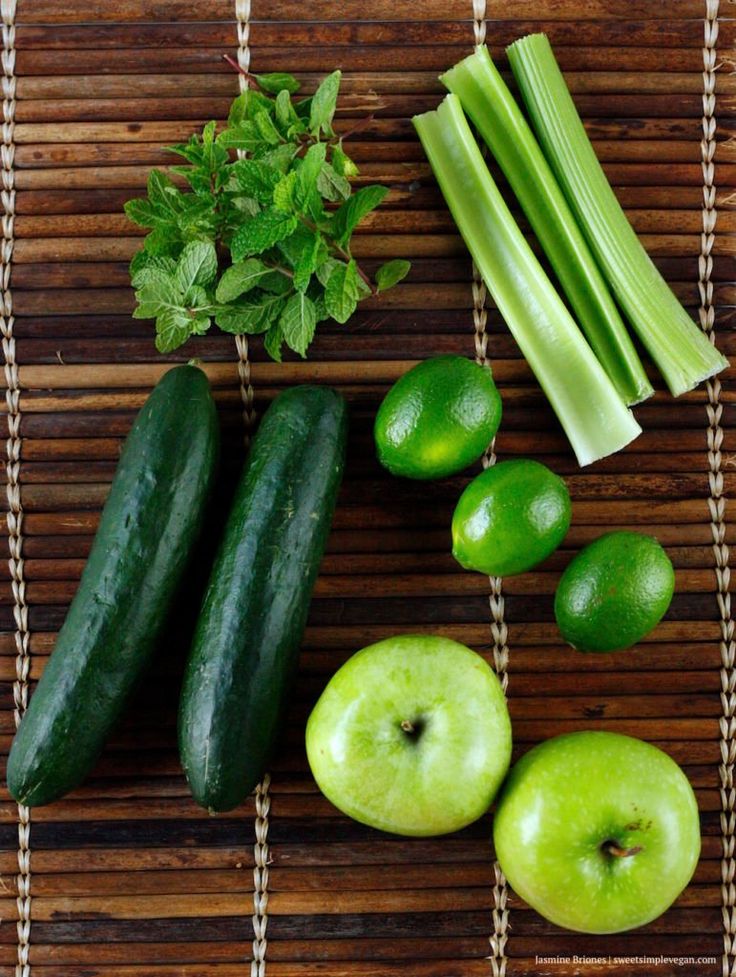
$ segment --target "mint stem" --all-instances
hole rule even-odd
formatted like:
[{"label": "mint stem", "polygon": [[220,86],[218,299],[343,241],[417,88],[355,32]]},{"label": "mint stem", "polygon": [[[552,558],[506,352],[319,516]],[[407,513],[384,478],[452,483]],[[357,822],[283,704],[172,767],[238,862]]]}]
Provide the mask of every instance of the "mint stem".
[{"label": "mint stem", "polygon": [[334,137],[331,143],[336,143],[352,136],[364,129],[375,120],[375,113],[370,113],[369,115],[357,121],[353,126],[349,128],[339,136]]},{"label": "mint stem", "polygon": [[262,90],[256,79],[255,75],[240,66],[235,59],[228,54],[223,54],[222,57],[234,70],[248,79],[249,83],[255,90],[262,91]]},{"label": "mint stem", "polygon": [[289,278],[294,278],[294,272],[276,263],[269,262],[264,260],[264,264],[268,267],[284,275]]},{"label": "mint stem", "polygon": [[[336,241],[332,238],[325,236],[329,247],[337,254],[347,262],[355,260],[350,252],[345,249]],[[362,269],[356,260],[355,262],[356,270],[360,277],[368,287],[373,295],[376,295],[378,291],[368,276]],[[313,222],[303,214],[298,214],[297,217],[308,229],[315,233],[319,230]]]}]

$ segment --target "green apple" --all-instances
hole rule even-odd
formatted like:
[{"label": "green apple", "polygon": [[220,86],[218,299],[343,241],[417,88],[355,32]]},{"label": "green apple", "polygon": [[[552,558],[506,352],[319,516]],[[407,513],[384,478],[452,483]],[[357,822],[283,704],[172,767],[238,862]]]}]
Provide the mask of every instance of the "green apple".
[{"label": "green apple", "polygon": [[668,755],[644,741],[610,732],[587,731],[554,737],[531,750],[515,765],[502,792],[494,822],[494,842],[498,860],[513,889],[535,910],[552,922],[569,929],[591,933],[613,933],[644,925],[662,914],[682,892],[693,875],[700,853],[699,815],[694,793],[684,773]]},{"label": "green apple", "polygon": [[504,695],[495,673],[479,655],[463,645],[439,636],[405,635],[390,638],[357,652],[333,676],[309,717],[306,733],[307,756],[316,782],[329,800],[346,815],[373,827],[402,835],[429,836],[455,831],[478,819],[488,809],[509,767],[511,751],[511,725]]}]

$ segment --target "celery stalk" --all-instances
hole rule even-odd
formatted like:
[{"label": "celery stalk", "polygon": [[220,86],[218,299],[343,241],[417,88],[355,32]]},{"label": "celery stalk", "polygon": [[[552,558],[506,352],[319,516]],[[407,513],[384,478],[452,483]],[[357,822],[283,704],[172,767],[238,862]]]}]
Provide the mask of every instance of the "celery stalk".
[{"label": "celery stalk", "polygon": [[561,190],[527,122],[484,45],[439,78],[448,89],[459,97],[463,108],[494,155],[510,184],[567,297],[577,321],[602,365],[627,404],[638,403],[652,395],[653,391],[635,348],[607,286]]},{"label": "celery stalk", "polygon": [[662,374],[673,396],[680,395],[728,366],[728,362],[693,321],[674,295],[643,248],[627,219],[597,159],[546,36],[537,34],[522,38],[508,48],[507,53],[537,136],[604,275],[625,315]]},{"label": "celery stalk", "polygon": [[499,309],[555,411],[582,466],[615,452],[635,438],[641,430],[571,317],[514,220],[488,170],[456,96],[450,93],[436,110],[414,117],[414,125],[455,222]]}]

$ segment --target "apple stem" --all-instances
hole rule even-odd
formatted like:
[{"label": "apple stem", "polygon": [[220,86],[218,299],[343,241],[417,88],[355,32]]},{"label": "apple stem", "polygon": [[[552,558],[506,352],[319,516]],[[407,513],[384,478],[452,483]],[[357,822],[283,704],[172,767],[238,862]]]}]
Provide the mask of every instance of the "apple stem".
[{"label": "apple stem", "polygon": [[609,840],[602,845],[602,849],[606,854],[617,857],[629,857],[637,854],[643,850],[642,846],[636,846],[625,848],[621,846],[615,841]]},{"label": "apple stem", "polygon": [[411,721],[407,720],[403,720],[400,725],[402,730],[408,734],[413,734],[415,731],[415,727]]}]

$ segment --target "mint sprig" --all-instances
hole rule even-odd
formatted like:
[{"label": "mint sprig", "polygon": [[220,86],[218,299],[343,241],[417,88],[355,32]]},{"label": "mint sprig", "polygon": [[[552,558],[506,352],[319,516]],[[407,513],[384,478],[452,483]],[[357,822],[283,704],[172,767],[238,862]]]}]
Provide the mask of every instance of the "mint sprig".
[{"label": "mint sprig", "polygon": [[146,197],[129,201],[124,208],[129,219],[149,230],[142,247],[129,266],[137,302],[134,317],[156,320],[156,348],[163,353],[171,352],[193,335],[205,334],[213,324],[228,333],[264,334],[264,348],[273,359],[280,360],[283,344],[304,358],[319,322],[329,318],[345,324],[363,297],[381,292],[401,281],[409,271],[409,262],[397,259],[381,266],[372,281],[355,260],[350,245],[353,232],[363,218],[382,203],[388,188],[370,185],[353,192],[349,181],[359,173],[332,127],[342,75],[337,70],[324,79],[312,97],[294,99],[300,83],[288,73],[249,75],[250,87],[233,101],[225,127],[210,122],[183,143],[169,148],[186,162],[170,169],[188,184],[181,190],[164,171],[150,173]]}]

